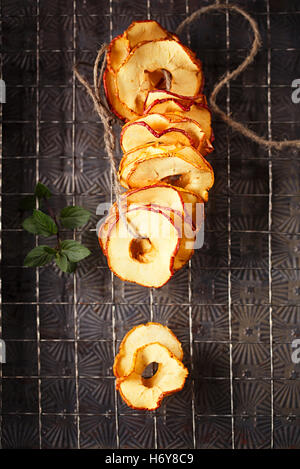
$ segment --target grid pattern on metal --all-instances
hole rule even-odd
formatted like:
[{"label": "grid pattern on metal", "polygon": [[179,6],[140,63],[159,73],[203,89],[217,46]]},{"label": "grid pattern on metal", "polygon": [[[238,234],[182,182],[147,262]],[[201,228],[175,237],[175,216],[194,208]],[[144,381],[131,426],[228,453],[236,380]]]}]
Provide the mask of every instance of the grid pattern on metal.
[{"label": "grid pattern on metal", "polygon": [[[299,158],[296,151],[268,151],[231,132],[222,122],[214,120],[215,152],[209,157],[215,171],[216,182],[207,205],[205,245],[163,289],[151,290],[121,282],[111,274],[98,247],[94,229],[97,218],[94,214],[87,230],[75,232],[74,239],[82,240],[93,252],[92,257],[82,262],[74,277],[59,273],[55,267],[28,269],[21,267],[25,253],[40,241],[23,232],[20,225],[24,216],[18,209],[20,197],[31,193],[38,179],[50,186],[54,210],[70,202],[86,206],[94,213],[99,202],[111,201],[111,173],[103,144],[102,125],[92,112],[90,100],[75,80],[71,67],[78,61],[92,62],[98,45],[121,33],[134,19],[153,18],[173,32],[185,17],[207,1],[183,0],[168,2],[158,0],[120,1],[72,0],[63,2],[43,0],[1,0],[1,68],[7,87],[7,103],[2,106],[3,129],[1,199],[2,217],[2,311],[0,329],[7,348],[7,363],[1,366],[2,388],[1,445],[5,448],[300,448],[300,365],[292,362],[292,341],[299,336],[300,313]],[[257,18],[264,44],[253,65],[221,93],[220,102],[225,110],[269,138],[299,138],[299,106],[291,100],[291,82],[300,76],[299,5],[294,1],[236,1]],[[153,320],[169,325],[182,341],[190,377],[183,391],[168,398],[155,413],[137,412],[125,406],[115,390],[111,366],[120,341],[132,325]],[[207,95],[220,76],[237,65],[245,56],[251,42],[247,27],[236,15],[214,13],[198,20],[183,39],[204,63]],[[63,232],[66,239],[73,233]]]}]

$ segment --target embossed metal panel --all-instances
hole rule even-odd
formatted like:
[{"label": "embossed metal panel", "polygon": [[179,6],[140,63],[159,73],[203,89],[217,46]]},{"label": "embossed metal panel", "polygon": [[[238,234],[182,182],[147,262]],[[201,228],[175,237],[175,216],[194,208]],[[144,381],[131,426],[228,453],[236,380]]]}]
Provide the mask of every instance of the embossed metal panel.
[{"label": "embossed metal panel", "polygon": [[[187,15],[209,2],[205,0],[64,0],[1,0],[2,48],[1,72],[7,86],[7,102],[2,107],[2,291],[1,334],[6,343],[7,363],[1,366],[2,394],[1,442],[3,448],[199,448],[300,448],[300,365],[292,361],[292,341],[300,337],[300,187],[298,150],[271,151],[254,144],[214,117],[215,150],[208,158],[215,171],[216,182],[206,206],[205,241],[203,248],[197,251],[188,265],[180,271],[162,289],[154,290],[123,282],[111,274],[95,237],[96,209],[99,202],[111,202],[111,171],[104,147],[103,128],[84,89],[76,81],[71,67],[78,61],[92,62],[99,46],[122,32],[134,20],[153,18],[173,32]],[[226,112],[267,138],[300,138],[300,104],[292,102],[292,81],[300,77],[300,4],[293,0],[236,1],[252,14],[258,23],[263,40],[262,48],[249,68],[220,93],[218,102]],[[132,326],[151,320],[157,321],[169,326],[183,343],[184,362],[191,372],[183,391],[166,399],[156,412],[138,412],[127,407],[115,390],[112,364],[121,339]],[[75,236],[89,247],[93,255],[81,262],[75,275],[62,274],[55,266],[32,269],[23,267],[24,256],[35,244],[34,237],[20,229],[24,214],[19,211],[19,198],[32,193],[38,180],[49,186],[53,194],[51,201],[54,211],[66,204],[80,204],[93,212],[91,222]],[[236,67],[247,54],[252,40],[246,22],[236,15],[215,12],[196,21],[182,38],[203,62],[206,83],[205,92],[208,96],[220,76]]]}]

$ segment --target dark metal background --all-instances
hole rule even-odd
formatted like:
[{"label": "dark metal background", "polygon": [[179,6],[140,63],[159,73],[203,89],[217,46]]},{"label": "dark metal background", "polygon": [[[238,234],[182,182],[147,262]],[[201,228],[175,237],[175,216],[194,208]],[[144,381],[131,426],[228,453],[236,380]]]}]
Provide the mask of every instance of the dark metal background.
[{"label": "dark metal background", "polygon": [[[1,0],[2,41],[2,73],[7,85],[7,103],[3,105],[2,206],[2,335],[7,345],[7,362],[2,368],[2,444],[3,448],[282,448],[300,448],[300,366],[291,362],[291,341],[300,336],[300,232],[299,157],[296,150],[267,151],[228,129],[222,122],[214,121],[215,151],[209,158],[215,170],[216,182],[207,205],[205,245],[184,268],[161,290],[151,290],[121,282],[110,273],[95,236],[96,215],[83,232],[75,235],[91,248],[94,254],[83,262],[74,276],[62,274],[53,266],[34,270],[22,267],[25,254],[36,242],[33,236],[20,230],[23,214],[17,209],[21,196],[32,192],[38,179],[48,185],[54,194],[52,202],[54,209],[71,202],[82,205],[94,212],[98,203],[111,199],[110,168],[103,148],[103,128],[91,110],[91,102],[74,78],[72,67],[77,60],[93,61],[99,45],[120,33],[135,19],[154,18],[172,32],[191,11],[209,2],[192,0],[165,1],[151,0],[122,1],[106,0]],[[254,64],[237,80],[221,93],[219,102],[226,111],[268,138],[300,138],[299,104],[291,103],[292,81],[300,76],[300,1],[258,0],[235,2],[246,7],[258,21],[264,43]],[[134,411],[125,406],[115,391],[112,364],[119,341],[132,325],[153,320],[169,325],[182,341],[190,376],[183,391],[165,400],[161,408],[152,413]],[[191,27],[190,37],[182,37],[204,62],[207,95],[220,75],[233,68],[244,58],[252,39],[246,23],[237,15],[210,14]]]}]

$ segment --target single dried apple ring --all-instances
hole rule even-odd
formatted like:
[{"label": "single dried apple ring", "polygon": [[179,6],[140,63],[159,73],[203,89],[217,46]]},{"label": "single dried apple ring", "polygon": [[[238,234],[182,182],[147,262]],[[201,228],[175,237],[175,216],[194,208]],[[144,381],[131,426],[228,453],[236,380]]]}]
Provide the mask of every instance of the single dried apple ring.
[{"label": "single dried apple ring", "polygon": [[[187,117],[180,116],[175,114],[169,114],[165,115],[156,113],[154,114],[149,114],[130,122],[123,126],[120,138],[121,147],[124,152],[127,152],[142,145],[153,142],[173,143],[185,145],[190,145],[200,150],[207,147],[207,139],[204,132],[199,123]],[[184,141],[182,138],[179,137],[184,137]]]},{"label": "single dried apple ring", "polygon": [[[195,215],[194,205],[199,204],[203,205],[203,201],[193,194],[181,188],[176,187],[169,184],[159,183],[130,190],[122,194],[121,201],[122,207],[126,210],[134,204],[143,205],[151,205],[169,209],[179,212],[183,215],[191,219],[196,226],[196,222],[201,225],[203,220],[196,220]],[[110,209],[110,215],[118,213],[118,208],[115,202]],[[107,217],[105,221],[107,221],[109,217]]]},{"label": "single dried apple ring", "polygon": [[144,20],[142,21],[134,21],[127,29],[124,33],[124,37],[128,40],[131,50],[138,44],[142,42],[155,40],[162,39],[166,39],[173,36],[158,23],[154,20]]},{"label": "single dried apple ring", "polygon": [[112,40],[108,48],[107,55],[107,66],[114,74],[124,62],[129,54],[131,49],[130,44],[127,38],[122,35],[120,35]]},{"label": "single dried apple ring", "polygon": [[200,105],[191,101],[189,104],[184,104],[179,100],[168,98],[157,100],[148,106],[149,107],[145,110],[145,114],[175,114],[180,116],[187,117],[199,123],[205,134],[208,140],[211,141],[212,137],[211,117],[211,113],[208,107],[203,105]]},{"label": "single dried apple ring", "polygon": [[[160,406],[164,397],[179,391],[184,387],[185,381],[188,375],[188,371],[179,359],[169,351],[170,350],[159,342],[145,344],[141,347],[136,349],[133,360],[134,364],[133,370],[128,376],[117,379],[117,386],[124,401],[131,407],[135,409],[154,410]],[[158,363],[158,369],[154,375],[150,378],[143,378],[142,374],[145,368],[152,363]]]},{"label": "single dried apple ring", "polygon": [[213,186],[214,180],[214,174],[211,166],[196,149],[189,146],[181,147],[174,151],[161,152],[161,154],[156,154],[144,156],[143,154],[132,162],[124,165],[121,170],[119,176],[122,186],[129,188],[137,188],[153,184],[162,182],[174,185],[194,194],[206,202],[208,199],[208,191]]},{"label": "single dried apple ring", "polygon": [[108,104],[111,110],[119,119],[124,120],[124,119],[128,121],[135,119],[139,117],[139,115],[130,110],[128,107],[123,105],[120,101],[117,94],[117,89],[115,83],[115,74],[108,66],[105,70],[103,77],[103,84]]},{"label": "single dried apple ring", "polygon": [[191,103],[195,103],[200,105],[207,106],[207,101],[205,95],[201,94],[197,96],[185,96],[177,94],[167,90],[160,89],[156,89],[148,92],[144,105],[144,111],[155,101],[165,99],[172,99],[179,100],[183,104],[187,106],[191,104]]},{"label": "single dried apple ring", "polygon": [[130,53],[125,61],[116,73],[116,87],[118,92],[118,96],[121,102],[134,112],[141,115],[143,112],[143,107],[148,91],[157,87],[157,83],[153,82],[154,78],[152,74],[159,74],[164,69],[170,74],[171,78],[170,91],[183,95],[188,95],[195,96],[199,94],[202,88],[203,82],[203,78],[201,62],[195,58],[194,54],[186,47],[176,40],[172,39],[159,39],[138,44]]},{"label": "single dried apple ring", "polygon": [[134,327],[126,334],[121,343],[119,349],[119,353],[116,355],[113,367],[114,375],[119,378],[129,375],[133,370],[134,366],[134,355],[137,349],[155,341],[167,347],[169,351],[181,361],[183,357],[183,352],[181,344],[173,332],[168,327],[159,323],[149,322],[148,323],[139,325]]},{"label": "single dried apple ring", "polygon": [[[174,269],[175,271],[182,267],[192,256],[194,248],[195,235],[200,228],[203,222],[204,216],[203,202],[193,194],[179,188],[166,184],[156,184],[154,185],[128,191],[122,195],[121,202],[123,212],[142,205],[146,207],[150,206],[163,212],[174,221],[176,226],[181,233],[180,240],[180,244],[174,260]],[[108,235],[111,227],[119,217],[119,209],[115,202],[110,209],[109,214],[101,225],[98,234],[99,242],[104,254],[107,255],[107,247]]]},{"label": "single dried apple ring", "polygon": [[180,240],[180,233],[173,220],[169,217],[161,210],[157,210],[151,207],[140,206],[140,207],[128,210],[126,213],[127,222],[142,236],[136,239],[125,225],[122,218],[118,218],[115,223],[113,223],[107,236],[106,252],[108,264],[113,273],[123,280],[133,282],[143,286],[158,288],[162,286],[171,278],[174,273],[173,265],[176,254],[179,248]]}]

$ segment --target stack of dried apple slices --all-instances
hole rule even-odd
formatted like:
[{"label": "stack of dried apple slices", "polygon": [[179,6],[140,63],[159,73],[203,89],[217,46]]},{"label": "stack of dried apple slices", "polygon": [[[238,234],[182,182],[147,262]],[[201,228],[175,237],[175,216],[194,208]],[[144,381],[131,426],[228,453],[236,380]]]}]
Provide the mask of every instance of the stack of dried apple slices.
[{"label": "stack of dried apple slices", "polygon": [[192,257],[196,234],[203,222],[204,216],[203,203],[208,200],[208,193],[214,182],[213,170],[204,157],[213,150],[212,141],[211,114],[208,108],[205,96],[201,93],[203,85],[202,65],[193,52],[181,43],[177,37],[164,29],[155,21],[133,22],[126,31],[111,42],[107,55],[107,64],[103,79],[105,92],[110,108],[118,117],[126,122],[121,131],[121,146],[123,153],[118,175],[121,185],[128,190],[123,194],[120,207],[113,205],[108,216],[99,229],[99,240],[111,270],[122,279],[149,287],[161,287]]}]

